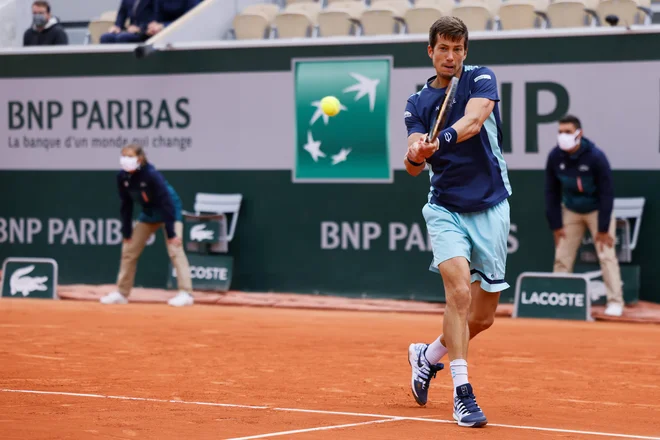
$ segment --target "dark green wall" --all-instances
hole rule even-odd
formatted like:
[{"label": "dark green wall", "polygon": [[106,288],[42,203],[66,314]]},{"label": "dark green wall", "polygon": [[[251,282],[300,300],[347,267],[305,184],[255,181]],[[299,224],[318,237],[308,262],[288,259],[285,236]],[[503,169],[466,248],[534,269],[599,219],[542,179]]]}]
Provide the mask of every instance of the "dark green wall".
[{"label": "dark green wall", "polygon": [[[432,300],[443,300],[440,277],[428,271],[431,254],[414,247],[409,251],[388,249],[387,228],[389,222],[418,223],[426,234],[421,211],[428,187],[427,178],[412,178],[402,171],[395,172],[395,181],[392,185],[330,184],[301,185],[291,183],[291,174],[287,171],[203,171],[187,172],[165,171],[165,176],[181,195],[185,209],[191,209],[196,192],[242,193],[244,198],[235,238],[229,249],[235,257],[235,273],[232,288],[250,291],[267,291],[378,296]],[[0,244],[0,258],[11,256],[54,257],[59,262],[61,283],[113,283],[117,272],[120,246],[59,244],[48,245],[47,223],[49,218],[77,219],[118,218],[118,205],[113,172],[13,172],[0,172],[0,204],[3,208],[0,217],[39,218],[43,224],[43,231],[35,236],[33,244]],[[507,279],[512,286],[521,271],[552,270],[553,246],[544,216],[543,171],[510,171],[514,194],[511,199],[511,218],[517,229],[511,233],[518,243],[517,250],[509,255]],[[377,222],[383,229],[383,236],[371,242],[370,249],[320,250],[320,225],[322,221],[349,222]],[[658,243],[652,227],[660,222],[660,210],[651,202],[645,210],[638,248],[634,253],[634,263],[641,266],[642,282],[641,299],[660,301],[654,280],[654,272],[660,265],[660,255],[651,248]],[[165,286],[167,258],[160,233],[156,243],[146,249],[140,261],[137,279],[137,285],[160,287]],[[614,174],[617,197],[646,196],[648,200],[654,198],[654,188],[660,187],[660,172],[618,172]],[[504,297],[511,302],[514,293],[511,288]]]}]

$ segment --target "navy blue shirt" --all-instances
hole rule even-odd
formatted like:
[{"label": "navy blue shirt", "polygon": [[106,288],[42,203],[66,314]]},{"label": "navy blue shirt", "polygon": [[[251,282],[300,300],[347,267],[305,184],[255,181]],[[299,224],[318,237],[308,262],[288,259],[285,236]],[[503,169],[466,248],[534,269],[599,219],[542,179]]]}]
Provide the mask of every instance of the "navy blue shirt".
[{"label": "navy blue shirt", "polygon": [[546,214],[551,230],[557,230],[563,227],[561,208],[562,203],[571,211],[583,214],[598,210],[598,232],[608,232],[613,208],[614,196],[612,175],[609,163],[604,153],[589,140],[582,136],[579,149],[574,154],[569,154],[556,146],[549,154],[546,167]]},{"label": "navy blue shirt", "polygon": [[191,10],[200,3],[200,0],[156,0],[156,21],[168,26],[172,23]]},{"label": "navy blue shirt", "polygon": [[145,223],[164,223],[167,237],[172,238],[176,237],[174,222],[182,220],[182,207],[180,199],[175,191],[158,171],[149,163],[132,173],[121,170],[117,176],[117,182],[121,203],[120,211],[121,215],[123,237],[127,239],[131,237],[132,231],[133,203],[137,202],[141,205],[142,211],[138,219]]},{"label": "navy blue shirt", "polygon": [[122,0],[116,17],[115,25],[121,29],[124,29],[126,20],[130,19],[130,24],[135,25],[141,28],[142,32],[145,32],[149,23],[155,19],[156,15],[156,0],[140,0],[140,3],[135,7],[136,0]]},{"label": "navy blue shirt", "polygon": [[[494,108],[478,134],[447,149],[441,148],[429,158],[431,187],[428,201],[455,212],[475,212],[485,210],[501,202],[512,194],[506,164],[501,150],[502,138],[501,122],[498,104],[499,99],[495,74],[489,68],[476,66],[463,66],[463,71],[460,77],[454,105],[448,115],[446,126],[440,129],[447,128],[463,117],[469,98],[485,98],[495,102]],[[435,76],[428,80],[423,89],[408,98],[404,116],[408,134],[416,133],[427,134],[436,120],[445,90],[430,87]]]}]

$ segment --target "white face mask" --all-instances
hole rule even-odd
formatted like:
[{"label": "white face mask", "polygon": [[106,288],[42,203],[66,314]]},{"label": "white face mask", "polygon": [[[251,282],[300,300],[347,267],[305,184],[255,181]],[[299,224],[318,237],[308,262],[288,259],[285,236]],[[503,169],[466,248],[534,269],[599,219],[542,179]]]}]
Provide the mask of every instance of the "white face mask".
[{"label": "white face mask", "polygon": [[136,157],[122,156],[120,158],[120,164],[123,170],[127,172],[132,172],[136,170],[139,166],[138,158]]},{"label": "white face mask", "polygon": [[575,134],[565,133],[560,133],[557,139],[558,145],[562,150],[567,151],[573,150],[577,144],[578,146],[578,139],[577,139],[580,134],[581,130],[576,130]]}]

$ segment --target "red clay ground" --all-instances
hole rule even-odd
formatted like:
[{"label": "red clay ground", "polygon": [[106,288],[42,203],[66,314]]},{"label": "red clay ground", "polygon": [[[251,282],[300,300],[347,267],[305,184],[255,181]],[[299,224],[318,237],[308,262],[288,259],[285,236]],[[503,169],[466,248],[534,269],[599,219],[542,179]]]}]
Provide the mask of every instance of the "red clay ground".
[{"label": "red clay ground", "polygon": [[[450,419],[451,378],[445,370],[432,383],[429,405],[420,409],[410,396],[407,345],[413,341],[430,341],[441,329],[442,316],[426,314],[329,311],[198,305],[180,310],[156,303],[106,307],[96,302],[5,299],[0,299],[0,439],[191,439],[272,438],[274,433],[350,424],[358,426],[292,433],[274,437],[298,439],[393,439],[416,438],[561,439],[599,438],[591,434],[557,431],[570,430],[623,434],[622,438],[660,438],[660,325],[599,322],[575,322],[498,319],[494,327],[473,341],[469,360],[471,381],[491,424],[477,431],[438,421]],[[8,390],[95,394],[91,396],[13,392]],[[499,425],[552,428],[546,431],[513,428]],[[211,405],[207,403],[258,406],[262,408]],[[97,395],[154,399],[104,398]],[[316,410],[320,412],[299,412],[292,409]]]}]

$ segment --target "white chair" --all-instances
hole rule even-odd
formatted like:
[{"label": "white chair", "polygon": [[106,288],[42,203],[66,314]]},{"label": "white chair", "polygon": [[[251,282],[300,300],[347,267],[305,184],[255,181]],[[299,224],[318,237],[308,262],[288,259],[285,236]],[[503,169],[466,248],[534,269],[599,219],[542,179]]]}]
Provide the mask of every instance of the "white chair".
[{"label": "white chair", "polygon": [[278,38],[299,38],[314,37],[317,30],[318,20],[318,15],[321,10],[321,4],[314,2],[299,2],[290,4],[281,12],[277,14],[274,20],[274,24],[277,30],[277,34]]},{"label": "white chair", "polygon": [[584,2],[580,0],[555,0],[549,4],[546,11],[548,20],[551,28],[573,28],[586,26],[587,16],[586,6]]},{"label": "white chair", "polygon": [[639,14],[638,16],[639,22],[648,25],[652,23],[653,12],[651,8],[651,0],[638,0],[638,4]]},{"label": "white chair", "polygon": [[[117,15],[117,11],[113,10],[109,10],[100,14],[99,18],[90,19],[84,40],[84,44],[100,44],[100,36],[108,31],[115,23]],[[126,22],[128,25],[128,20]]]},{"label": "white chair", "polygon": [[238,40],[253,39],[262,39],[270,37],[272,23],[279,10],[278,6],[274,4],[254,4],[248,6],[235,16],[232,22],[234,38]]},{"label": "white chair", "polygon": [[506,30],[533,29],[537,20],[536,3],[529,0],[508,0],[499,7],[498,13],[501,29]]},{"label": "white chair", "polygon": [[111,26],[115,24],[115,20],[108,20],[96,19],[89,22],[85,37],[85,44],[100,44],[100,37],[105,33],[107,33]]},{"label": "white chair", "polygon": [[454,0],[416,0],[414,6],[406,10],[404,17],[403,17],[407,26],[407,32],[411,34],[428,34],[430,26],[439,18],[443,16],[451,16],[452,9],[455,4]]},{"label": "white chair", "polygon": [[187,215],[198,216],[204,216],[204,214],[221,215],[226,218],[229,213],[232,217],[229,229],[224,231],[224,237],[227,243],[232,241],[234,235],[239,213],[240,207],[242,200],[242,194],[225,194],[197,193],[195,198],[194,209],[194,213],[184,211],[183,213]]},{"label": "white chair", "polygon": [[321,37],[330,36],[341,36],[350,35],[354,28],[354,34],[358,36],[358,31],[361,31],[361,24],[359,19],[365,8],[364,4],[358,1],[350,0],[330,2],[327,7],[320,12],[318,16],[319,33]]},{"label": "white chair", "polygon": [[406,12],[410,7],[408,0],[372,0],[370,7],[363,12],[360,19],[363,29],[365,35],[387,35],[399,33],[404,33],[406,26],[404,18]]},{"label": "white chair", "polygon": [[493,27],[495,15],[492,10],[492,3],[482,0],[463,0],[452,9],[452,14],[463,21],[470,31],[484,31],[488,29],[489,24]]},{"label": "white chair", "polygon": [[629,250],[631,251],[635,249],[638,241],[639,233],[641,226],[641,219],[645,202],[645,197],[636,197],[632,198],[615,198],[613,210],[615,218],[625,221],[628,225],[629,230],[630,221],[634,219],[634,229],[631,237],[628,237],[629,241]]},{"label": "white chair", "polygon": [[634,25],[641,11],[638,8],[638,2],[634,0],[602,0],[596,5],[596,10],[601,26],[609,26],[605,20],[608,15],[616,15],[619,19],[618,26],[629,26]]}]

